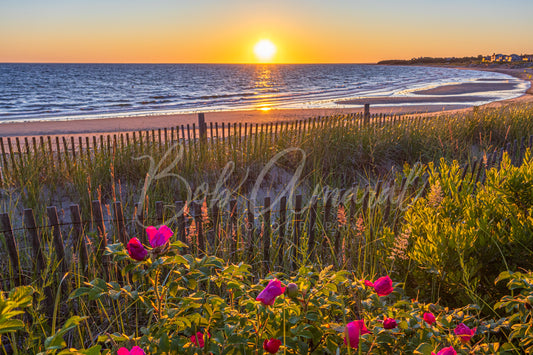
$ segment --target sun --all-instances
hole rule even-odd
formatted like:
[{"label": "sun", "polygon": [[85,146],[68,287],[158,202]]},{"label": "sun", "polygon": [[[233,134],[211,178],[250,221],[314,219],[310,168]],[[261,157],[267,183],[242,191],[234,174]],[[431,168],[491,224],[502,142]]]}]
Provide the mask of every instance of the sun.
[{"label": "sun", "polygon": [[276,47],[271,41],[267,39],[263,39],[258,42],[257,43],[254,47],[254,53],[259,61],[262,62],[267,62],[271,61],[276,52]]}]

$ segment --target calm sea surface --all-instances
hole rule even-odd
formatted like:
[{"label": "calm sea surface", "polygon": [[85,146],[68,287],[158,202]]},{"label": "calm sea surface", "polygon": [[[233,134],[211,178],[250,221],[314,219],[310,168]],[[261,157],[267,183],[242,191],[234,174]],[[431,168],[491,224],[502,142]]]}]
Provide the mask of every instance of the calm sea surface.
[{"label": "calm sea surface", "polygon": [[[150,114],[161,114],[266,108],[324,108],[345,107],[335,102],[340,99],[356,98],[372,96],[405,96],[415,89],[427,88],[446,83],[458,83],[476,80],[508,80],[520,83],[518,89],[513,91],[484,93],[491,101],[519,96],[525,89],[524,83],[504,74],[488,72],[442,68],[387,66],[351,64],[281,65],[223,65],[201,64],[0,64],[0,122],[96,118]],[[484,103],[472,101],[472,105]]]}]

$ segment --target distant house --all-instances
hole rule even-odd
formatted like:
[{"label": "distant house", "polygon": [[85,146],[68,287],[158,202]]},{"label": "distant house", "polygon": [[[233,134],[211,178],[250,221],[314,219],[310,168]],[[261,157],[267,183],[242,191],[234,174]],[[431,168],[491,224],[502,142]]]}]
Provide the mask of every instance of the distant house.
[{"label": "distant house", "polygon": [[492,54],[491,58],[491,62],[501,62],[505,61],[505,56],[502,54]]},{"label": "distant house", "polygon": [[505,56],[505,61],[508,62],[517,62],[522,61],[522,57],[516,54],[513,54]]},{"label": "distant house", "polygon": [[512,54],[508,55],[502,54],[495,54],[495,53],[490,56],[486,57],[485,57],[481,60],[484,62],[497,62],[501,63],[506,62],[528,62],[533,61],[533,55],[522,55]]},{"label": "distant house", "polygon": [[483,56],[482,58],[482,62],[491,62],[491,56]]}]

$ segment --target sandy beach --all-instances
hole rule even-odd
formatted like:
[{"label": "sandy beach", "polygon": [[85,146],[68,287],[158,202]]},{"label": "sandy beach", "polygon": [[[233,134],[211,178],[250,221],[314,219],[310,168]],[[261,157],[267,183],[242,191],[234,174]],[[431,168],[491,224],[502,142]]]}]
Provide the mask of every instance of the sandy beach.
[{"label": "sandy beach", "polygon": [[[482,101],[485,97],[482,92],[513,89],[514,84],[505,82],[486,82],[480,81],[475,83],[467,83],[456,85],[447,85],[414,93],[427,96],[393,97],[379,97],[342,101],[344,108],[326,109],[273,109],[265,111],[260,110],[211,112],[205,113],[206,122],[231,123],[237,122],[248,123],[263,123],[296,120],[311,117],[363,112],[361,107],[346,107],[346,105],[354,105],[371,104],[371,114],[433,114],[445,111],[454,112],[473,109],[467,105],[449,105],[448,102],[461,102]],[[0,123],[0,137],[16,137],[46,135],[73,135],[93,133],[102,133],[124,132],[172,127],[197,123],[197,112],[188,114],[176,114],[109,118],[62,121],[23,122],[17,123]],[[466,68],[464,69],[489,70],[504,73],[525,80],[532,81],[533,69],[502,69]],[[499,107],[503,105],[519,103],[533,103],[533,86],[523,95],[515,99],[493,102],[483,107]],[[457,95],[473,93],[467,98]],[[396,104],[402,106],[381,106]],[[431,95],[441,95],[432,99]]]}]

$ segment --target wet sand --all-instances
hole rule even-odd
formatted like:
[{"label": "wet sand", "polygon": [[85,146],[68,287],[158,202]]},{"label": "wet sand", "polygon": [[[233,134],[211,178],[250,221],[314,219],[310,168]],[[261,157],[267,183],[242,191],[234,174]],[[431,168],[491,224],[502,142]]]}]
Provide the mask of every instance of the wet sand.
[{"label": "wet sand", "polygon": [[366,103],[373,105],[407,104],[419,104],[442,103],[451,103],[460,102],[467,103],[475,101],[487,101],[491,98],[482,96],[455,96],[438,97],[434,98],[410,96],[400,97],[401,96],[393,97],[377,97],[354,99],[343,101],[338,101],[339,104],[352,105],[362,105]]},{"label": "wet sand", "polygon": [[459,95],[471,93],[475,92],[476,93],[494,91],[501,91],[512,90],[516,88],[516,84],[507,82],[497,82],[491,83],[489,82],[480,81],[476,82],[464,83],[459,84],[447,85],[429,89],[423,90],[415,91],[414,94],[421,95]]}]

